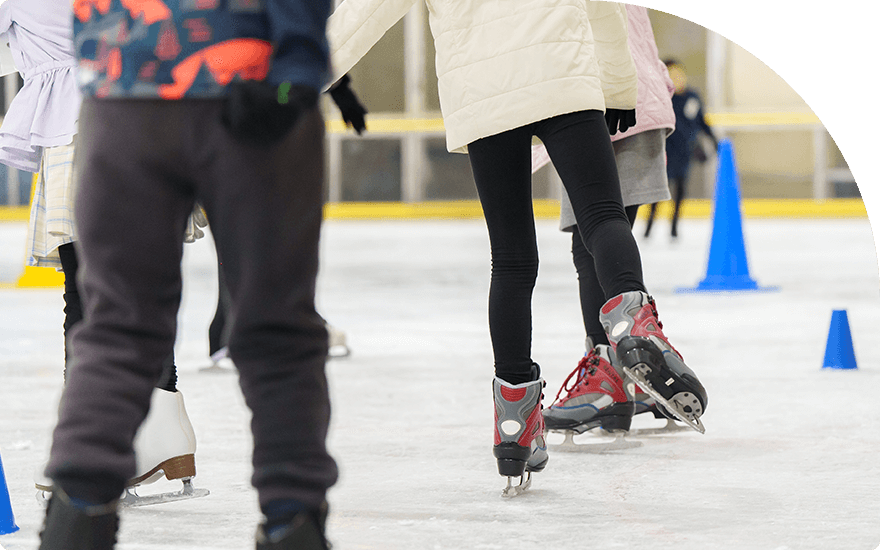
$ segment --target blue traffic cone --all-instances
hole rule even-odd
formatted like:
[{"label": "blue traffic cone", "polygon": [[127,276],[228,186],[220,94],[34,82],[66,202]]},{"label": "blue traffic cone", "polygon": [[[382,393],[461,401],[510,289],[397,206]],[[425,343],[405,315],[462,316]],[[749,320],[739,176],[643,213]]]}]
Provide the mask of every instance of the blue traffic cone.
[{"label": "blue traffic cone", "polygon": [[857,367],[849,324],[846,310],[833,310],[832,316],[823,364],[822,368],[843,369],[856,369]]},{"label": "blue traffic cone", "polygon": [[731,141],[726,139],[719,142],[714,204],[713,227],[706,277],[694,288],[679,288],[677,292],[767,291],[779,289],[776,287],[759,287],[758,283],[750,277],[743,234],[738,172],[736,168],[734,151]]},{"label": "blue traffic cone", "polygon": [[0,535],[10,534],[19,530],[19,528],[15,523],[12,509],[10,496],[6,482],[6,480],[2,465],[2,459],[0,459]]}]

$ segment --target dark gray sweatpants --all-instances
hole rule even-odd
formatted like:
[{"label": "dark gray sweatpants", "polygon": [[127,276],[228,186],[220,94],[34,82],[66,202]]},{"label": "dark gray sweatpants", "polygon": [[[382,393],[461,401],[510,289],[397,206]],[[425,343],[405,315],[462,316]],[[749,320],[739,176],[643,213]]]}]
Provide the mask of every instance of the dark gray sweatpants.
[{"label": "dark gray sweatpants", "polygon": [[80,133],[75,163],[79,186],[76,206],[81,262],[79,281],[85,307],[85,321],[72,333],[73,359],[62,400],[47,472],[51,478],[128,479],[135,475],[134,434],[147,413],[162,361],[173,349],[182,284],[180,271],[184,226],[196,200],[206,209],[231,298],[229,354],[239,370],[241,390],[252,413],[254,484],[262,506],[275,499],[292,499],[317,507],[337,477],[337,469],[325,446],[330,410],[325,369],[327,333],[314,305],[322,208],[324,122],[318,109],[308,112],[285,138],[268,150],[247,146],[233,139],[220,123],[221,99],[194,100],[85,100],[79,119]]}]

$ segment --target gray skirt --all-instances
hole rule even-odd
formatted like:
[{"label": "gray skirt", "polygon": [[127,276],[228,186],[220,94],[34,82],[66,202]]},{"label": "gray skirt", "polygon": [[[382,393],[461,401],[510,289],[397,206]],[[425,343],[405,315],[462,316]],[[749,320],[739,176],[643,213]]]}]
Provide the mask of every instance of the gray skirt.
[{"label": "gray skirt", "polygon": [[[666,155],[665,151],[666,129],[655,129],[636,134],[612,143],[619,175],[624,206],[647,204],[669,200],[670,196],[666,171]],[[561,199],[560,222],[560,230],[572,232],[577,223],[567,193],[563,191]]]}]

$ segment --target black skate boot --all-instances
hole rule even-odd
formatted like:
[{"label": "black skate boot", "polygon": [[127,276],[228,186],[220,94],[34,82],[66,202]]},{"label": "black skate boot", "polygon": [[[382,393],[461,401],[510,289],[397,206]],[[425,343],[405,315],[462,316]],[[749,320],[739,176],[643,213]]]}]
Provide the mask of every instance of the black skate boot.
[{"label": "black skate boot", "polygon": [[329,550],[330,546],[324,535],[328,508],[325,502],[320,509],[313,511],[306,511],[298,513],[287,523],[279,527],[268,530],[265,523],[258,527],[256,535],[256,550]]},{"label": "black skate boot", "polygon": [[40,534],[40,550],[113,550],[120,521],[117,512],[118,500],[104,505],[85,505],[75,502],[62,490],[56,487],[49,500],[44,526]]}]

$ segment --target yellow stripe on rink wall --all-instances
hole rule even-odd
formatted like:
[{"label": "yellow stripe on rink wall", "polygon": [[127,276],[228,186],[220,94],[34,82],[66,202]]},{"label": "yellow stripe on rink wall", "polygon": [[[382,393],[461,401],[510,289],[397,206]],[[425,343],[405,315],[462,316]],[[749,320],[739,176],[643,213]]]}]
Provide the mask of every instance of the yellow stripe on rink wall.
[{"label": "yellow stripe on rink wall", "polygon": [[[388,220],[395,219],[473,219],[482,217],[482,211],[478,200],[465,201],[442,201],[410,204],[397,202],[347,202],[326,204],[324,210],[326,219]],[[743,216],[750,219],[771,218],[867,218],[867,212],[861,199],[834,199],[823,201],[806,200],[744,199],[741,204]],[[711,218],[713,201],[702,199],[685,200],[682,206],[681,218]],[[554,200],[534,200],[535,217],[541,219],[553,219],[559,217],[559,202]],[[658,204],[658,217],[670,217],[672,210],[672,203],[668,201]],[[639,216],[647,216],[648,208],[641,208]]]},{"label": "yellow stripe on rink wall", "polygon": [[[325,219],[375,219],[379,220],[400,219],[473,219],[482,217],[482,211],[478,200],[459,201],[430,201],[418,203],[386,202],[351,202],[329,203],[324,206]],[[861,199],[831,199],[823,201],[808,199],[745,199],[740,203],[744,218],[867,218],[867,212]],[[712,217],[712,201],[704,199],[688,199],[682,205],[682,217],[695,219]],[[534,202],[535,218],[548,219],[559,217],[559,201],[538,198]],[[0,207],[0,221],[27,222],[29,215],[29,207]],[[668,201],[658,204],[658,216],[670,217],[673,204]],[[640,216],[646,215],[648,208],[641,208]]]}]

